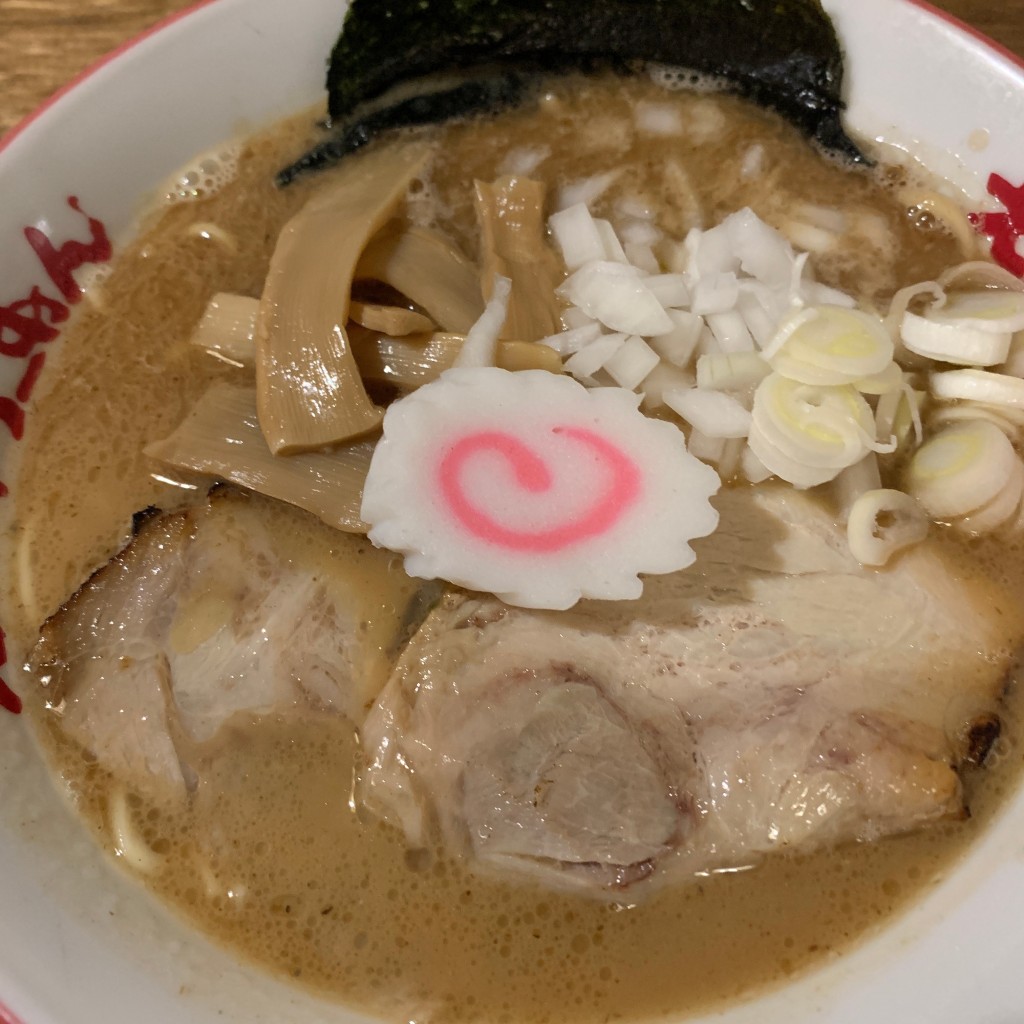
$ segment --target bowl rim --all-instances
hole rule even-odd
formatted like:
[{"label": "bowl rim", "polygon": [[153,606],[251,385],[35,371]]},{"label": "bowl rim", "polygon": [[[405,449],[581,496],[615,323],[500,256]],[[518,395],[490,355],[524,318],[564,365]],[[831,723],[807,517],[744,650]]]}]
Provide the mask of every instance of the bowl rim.
[{"label": "bowl rim", "polygon": [[[152,38],[207,8],[232,2],[232,0],[196,0],[185,7],[158,20],[148,27],[126,39],[110,51],[90,63],[17,122],[0,137],[0,159],[27,130],[38,122],[45,122],[50,114],[106,67],[114,64]],[[890,0],[895,4],[919,9],[938,21],[946,24],[1019,71],[1024,73],[1024,56],[1018,54],[958,17],[924,0]],[[0,992],[0,1024],[28,1024],[6,1006]],[[0,655],[3,650],[3,635],[0,631]]]}]

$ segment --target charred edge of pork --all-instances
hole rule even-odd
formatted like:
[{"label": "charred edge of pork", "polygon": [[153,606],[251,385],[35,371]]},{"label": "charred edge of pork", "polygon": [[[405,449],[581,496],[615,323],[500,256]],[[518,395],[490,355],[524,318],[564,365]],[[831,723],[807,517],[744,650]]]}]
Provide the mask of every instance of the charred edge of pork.
[{"label": "charred edge of pork", "polygon": [[966,752],[963,759],[963,763],[973,766],[979,767],[983,766],[991,749],[1002,733],[1002,724],[1000,719],[995,713],[989,713],[974,720],[970,725],[966,735]]},{"label": "charred edge of pork", "polygon": [[152,519],[164,513],[157,505],[150,505],[145,508],[132,514],[131,528],[130,533],[132,537],[137,536],[145,524]]},{"label": "charred edge of pork", "polygon": [[[632,74],[654,64],[719,79],[744,96],[775,110],[829,150],[859,163],[865,159],[841,126],[843,57],[833,25],[817,0],[608,0],[583,6],[568,0],[353,0],[331,57],[327,79],[330,118],[337,132],[279,175],[278,182],[285,185],[299,173],[333,163],[385,131],[498,110],[521,101],[527,95],[527,82],[546,75],[607,70]],[[402,86],[406,96],[388,105],[387,93]],[[408,97],[413,84],[418,95]]]}]

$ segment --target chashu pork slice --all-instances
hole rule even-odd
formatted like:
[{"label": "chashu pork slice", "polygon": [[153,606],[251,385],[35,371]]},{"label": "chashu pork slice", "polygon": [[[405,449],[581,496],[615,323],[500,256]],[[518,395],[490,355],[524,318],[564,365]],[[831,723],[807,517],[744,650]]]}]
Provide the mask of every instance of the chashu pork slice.
[{"label": "chashu pork slice", "polygon": [[181,512],[147,519],[130,545],[90,580],[44,627],[28,667],[49,687],[49,704],[59,713],[62,730],[107,769],[135,787],[183,792],[195,781],[191,766],[224,725],[237,716],[257,716],[306,708],[333,710],[360,722],[380,680],[381,645],[363,621],[365,581],[353,574],[350,547],[356,543],[292,510],[257,497],[219,490],[207,503]]},{"label": "chashu pork slice", "polygon": [[899,833],[966,813],[957,767],[982,755],[998,729],[997,707],[1022,618],[1019,606],[997,587],[958,575],[948,559],[924,544],[884,572],[861,567],[849,554],[844,534],[820,505],[790,488],[725,491],[719,496],[720,528],[699,544],[696,565],[672,576],[649,578],[639,602],[583,603],[563,614],[506,607],[495,599],[453,595],[434,611],[411,643],[365,724],[361,799],[375,814],[399,826],[416,845],[437,833],[448,846],[487,866],[529,873],[551,887],[581,889],[604,898],[636,897],[659,881],[751,866],[766,854]]}]

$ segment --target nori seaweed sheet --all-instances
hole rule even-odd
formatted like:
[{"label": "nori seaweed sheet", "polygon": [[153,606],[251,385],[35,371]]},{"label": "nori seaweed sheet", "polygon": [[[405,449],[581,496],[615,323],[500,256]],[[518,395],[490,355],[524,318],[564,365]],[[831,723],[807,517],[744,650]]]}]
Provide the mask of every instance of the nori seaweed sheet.
[{"label": "nori seaweed sheet", "polygon": [[[336,159],[388,128],[441,120],[516,103],[529,76],[609,69],[631,74],[652,63],[720,78],[744,96],[773,109],[829,149],[856,160],[864,159],[841,125],[843,56],[833,25],[817,0],[560,0],[353,0],[331,57],[327,80],[330,118],[338,134],[292,168],[292,172]],[[395,86],[424,80],[426,96],[360,115]],[[429,78],[454,74],[477,81],[476,92],[464,83],[430,92]]]}]

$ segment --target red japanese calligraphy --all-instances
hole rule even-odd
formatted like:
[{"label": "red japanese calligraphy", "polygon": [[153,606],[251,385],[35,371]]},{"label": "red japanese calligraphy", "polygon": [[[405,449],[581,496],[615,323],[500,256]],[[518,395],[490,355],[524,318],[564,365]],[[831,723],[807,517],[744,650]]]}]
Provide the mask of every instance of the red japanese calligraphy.
[{"label": "red japanese calligraphy", "polygon": [[994,259],[1003,267],[1019,277],[1024,277],[1024,253],[1019,246],[1024,234],[1024,183],[1016,187],[1002,176],[992,173],[986,186],[989,193],[1005,206],[1005,212],[993,213],[973,213],[969,215],[972,223],[983,233],[990,236],[992,240],[991,250]]},{"label": "red japanese calligraphy", "polygon": [[16,399],[23,404],[28,402],[41,373],[46,357],[46,352],[37,352],[30,359],[16,390]]},{"label": "red japanese calligraphy", "polygon": [[[15,440],[20,440],[24,432],[24,405],[29,400],[45,360],[43,354],[33,352],[38,346],[54,340],[59,335],[59,328],[70,316],[69,305],[80,301],[81,292],[72,274],[84,264],[106,261],[111,257],[112,249],[104,223],[81,210],[77,197],[71,196],[66,200],[69,206],[86,217],[91,239],[86,242],[69,240],[58,248],[40,228],[25,227],[24,234],[50,278],[60,291],[65,302],[45,294],[35,285],[25,298],[0,306],[0,356],[18,359],[30,359],[13,396],[0,396],[0,419]],[[8,493],[7,487],[0,481],[0,498]]]},{"label": "red japanese calligraphy", "polygon": [[0,422],[7,426],[14,440],[20,440],[24,433],[24,424],[25,414],[23,409],[16,399],[0,395]]},{"label": "red japanese calligraphy", "polygon": [[37,344],[48,342],[57,337],[59,330],[55,325],[65,322],[69,315],[69,309],[64,303],[42,294],[38,287],[34,287],[27,297],[5,306],[0,306],[0,354],[14,358],[22,358],[28,355]]},{"label": "red japanese calligraphy", "polygon": [[[23,708],[21,700],[0,677],[0,707],[14,714],[19,714]],[[0,628],[0,670],[7,664],[7,657],[4,632]]]},{"label": "red japanese calligraphy", "polygon": [[0,308],[0,355],[16,358],[30,356],[29,363],[19,383],[14,397],[0,396],[0,422],[6,425],[15,441],[21,439],[24,429],[24,411],[21,406],[29,400],[45,359],[44,353],[31,354],[37,345],[51,341],[58,336],[59,330],[54,326],[67,320],[69,313],[67,306],[42,294],[35,286],[27,298]]},{"label": "red japanese calligraphy", "polygon": [[[112,248],[104,226],[101,220],[82,214],[87,217],[91,238],[91,242],[67,241],[58,250],[40,229],[28,226],[24,230],[25,236],[41,261],[47,274],[68,303],[77,303],[81,296],[81,290],[72,273],[84,264],[105,262],[110,259]],[[69,206],[78,212],[82,213],[77,197],[70,196],[67,200]]]},{"label": "red japanese calligraphy", "polygon": [[[70,240],[57,247],[44,231],[36,227],[25,227],[24,235],[63,300],[46,295],[35,285],[25,298],[0,306],[0,357],[27,360],[13,395],[0,395],[0,420],[16,442],[23,437],[25,425],[25,406],[31,397],[46,360],[46,351],[39,351],[38,347],[54,340],[70,314],[69,306],[81,300],[81,290],[74,277],[74,272],[84,264],[104,262],[111,258],[112,248],[104,223],[81,210],[77,197],[69,196],[67,204],[86,218],[90,237],[88,241]],[[22,702],[0,676],[0,708],[16,714],[22,710]],[[0,671],[5,666],[7,659],[4,634],[0,628]],[[9,488],[0,480],[0,500],[9,494]],[[4,1010],[0,1004],[0,1020]]]}]

